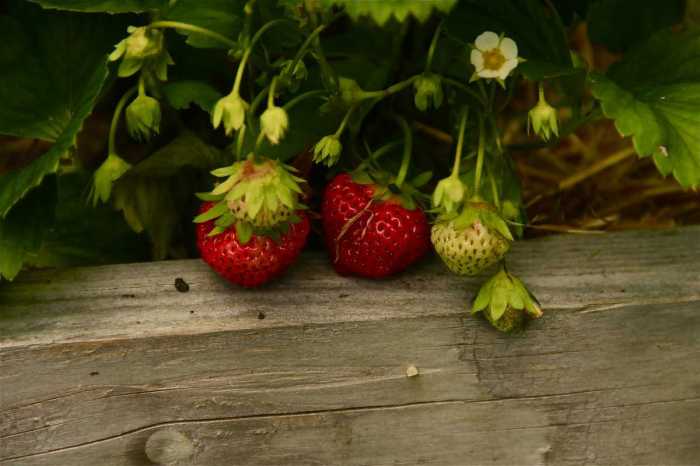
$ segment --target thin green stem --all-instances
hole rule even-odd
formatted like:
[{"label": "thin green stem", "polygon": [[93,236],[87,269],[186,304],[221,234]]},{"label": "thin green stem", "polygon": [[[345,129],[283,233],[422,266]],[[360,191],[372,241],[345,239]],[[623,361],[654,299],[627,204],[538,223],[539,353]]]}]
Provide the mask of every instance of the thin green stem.
[{"label": "thin green stem", "polygon": [[426,73],[431,71],[432,64],[436,47],[440,37],[444,23],[443,19],[437,27],[432,39],[427,55],[425,71]]},{"label": "thin green stem", "polygon": [[274,107],[275,93],[278,77],[276,76],[272,78],[272,79],[268,93],[268,99],[267,103],[269,109],[270,108]]},{"label": "thin green stem", "polygon": [[356,105],[353,105],[346,113],[339,127],[334,135],[337,139],[341,136],[345,129],[348,123],[350,118],[356,107]]},{"label": "thin green stem", "polygon": [[458,140],[455,157],[451,177],[459,177],[460,168],[465,135],[466,128],[466,124],[468,119],[468,109],[469,108],[465,107],[462,112],[459,128]]},{"label": "thin green stem", "polygon": [[297,52],[293,60],[291,68],[292,72],[296,68],[297,64],[302,60],[308,49],[310,47],[315,44],[316,39],[328,26],[330,24],[335,21],[338,17],[342,16],[343,12],[337,14],[330,19],[327,24],[321,25],[315,28],[306,39],[302,45]]},{"label": "thin green stem", "polygon": [[311,98],[325,96],[328,92],[324,90],[312,90],[299,95],[295,97],[285,104],[283,108],[288,111],[296,105],[304,100]]},{"label": "thin green stem", "polygon": [[485,127],[483,117],[479,117],[479,141],[478,146],[476,168],[475,172],[474,189],[474,193],[477,197],[479,194],[484,161],[485,151],[485,138],[486,140]]},{"label": "thin green stem", "polygon": [[396,116],[395,118],[398,122],[404,134],[404,143],[403,154],[400,168],[394,183],[400,189],[407,176],[412,154],[413,136],[410,128],[406,119],[400,116]]},{"label": "thin green stem", "polygon": [[364,91],[361,97],[363,99],[384,98],[397,93],[403,90],[412,85],[414,81],[420,77],[420,75],[415,75],[405,80],[394,84],[383,90],[373,91]]},{"label": "thin green stem", "polygon": [[402,140],[397,140],[388,143],[376,150],[375,152],[371,153],[369,157],[361,162],[361,164],[357,168],[358,171],[364,169],[368,165],[402,145],[405,142]]},{"label": "thin green stem", "polygon": [[246,126],[244,126],[238,131],[237,135],[236,146],[236,161],[240,161],[242,157],[243,143],[244,145],[246,130]]},{"label": "thin green stem", "polygon": [[116,133],[121,115],[128,100],[136,94],[138,90],[137,85],[125,92],[118,102],[113,115],[110,127],[108,139],[108,155],[116,155]]},{"label": "thin green stem", "polygon": [[232,49],[237,47],[237,43],[234,41],[218,33],[205,28],[182,22],[174,21],[157,21],[152,23],[147,27],[152,28],[170,28],[197,33],[208,37],[218,41]]},{"label": "thin green stem", "polygon": [[492,170],[489,168],[488,173],[491,188],[493,200],[495,205],[499,211],[501,210],[500,197],[498,187]]},{"label": "thin green stem", "polygon": [[264,33],[271,28],[280,24],[289,22],[285,19],[278,19],[270,21],[261,27],[252,38],[249,46],[245,51],[240,63],[239,63],[232,91],[232,94],[238,95],[244,71],[253,49]]}]

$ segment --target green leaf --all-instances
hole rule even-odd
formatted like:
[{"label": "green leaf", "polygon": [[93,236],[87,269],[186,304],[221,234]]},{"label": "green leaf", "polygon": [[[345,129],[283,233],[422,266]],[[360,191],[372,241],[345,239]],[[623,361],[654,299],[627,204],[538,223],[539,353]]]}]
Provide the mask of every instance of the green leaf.
[{"label": "green leaf", "polygon": [[183,228],[191,224],[190,216],[196,200],[192,194],[207,187],[208,173],[212,168],[224,164],[222,151],[206,144],[191,132],[186,131],[171,142],[134,167],[115,183],[112,196],[114,207],[122,212],[129,225],[137,232],[146,230],[153,244],[153,255],[157,260],[170,256],[179,257],[185,255],[181,245],[189,234]]},{"label": "green leaf", "polygon": [[[537,0],[460,0],[447,18],[446,28],[450,36],[459,40],[466,44],[473,43],[478,36],[485,31],[491,31],[511,37],[517,43],[520,56],[537,64],[518,67],[529,79],[536,79],[548,74],[561,75],[572,67],[566,31],[556,12],[546,9],[543,1]],[[464,51],[464,60],[469,61],[468,53]]]},{"label": "green leaf", "polygon": [[53,178],[19,202],[11,212],[4,219],[0,219],[0,277],[10,280],[14,279],[30,256],[37,253],[41,246],[44,235],[53,222],[56,199],[56,186],[55,179]]},{"label": "green leaf", "polygon": [[123,32],[123,25],[113,18],[105,15],[79,15],[44,11],[28,4],[22,4],[13,10],[13,17],[0,15],[0,43],[4,44],[0,57],[0,133],[21,137],[41,139],[55,143],[47,152],[22,169],[0,176],[0,218],[4,217],[16,203],[32,189],[40,184],[45,176],[56,171],[61,158],[68,155],[75,146],[76,138],[84,120],[91,112],[107,78],[106,55]]},{"label": "green leaf", "polygon": [[203,223],[214,219],[219,217],[224,214],[228,211],[228,207],[226,202],[220,202],[206,211],[200,214],[194,218],[194,223]]},{"label": "green leaf", "polygon": [[369,16],[375,20],[379,25],[385,24],[389,19],[393,18],[402,22],[411,15],[420,21],[425,22],[435,10],[445,13],[448,13],[458,0],[392,0],[370,1],[344,0],[323,0],[323,5],[328,8],[335,4],[344,6],[346,11],[352,18],[356,19],[362,16]]},{"label": "green leaf", "polygon": [[683,18],[685,1],[681,0],[649,1],[629,0],[597,0],[592,3],[589,10],[587,20],[589,36],[593,42],[605,45],[613,52],[623,52],[644,41],[658,31],[679,23]]},{"label": "green leaf", "polygon": [[127,13],[128,12],[145,12],[162,8],[167,5],[168,0],[29,0],[39,4],[44,8],[85,12]]},{"label": "green leaf", "polygon": [[90,182],[90,175],[86,173],[75,173],[58,177],[58,202],[56,208],[55,222],[51,228],[45,230],[44,240],[38,253],[28,259],[33,267],[59,267],[116,263],[127,263],[148,260],[148,243],[132,231],[118,212],[103,204],[94,208],[88,205],[85,198],[85,188]]},{"label": "green leaf", "polygon": [[180,110],[188,108],[191,104],[195,104],[205,111],[210,113],[215,103],[223,96],[220,92],[209,84],[202,81],[179,81],[166,84],[162,89],[163,92],[170,105],[174,108]]},{"label": "green leaf", "polygon": [[640,156],[652,156],[661,173],[665,175],[672,173],[683,187],[695,187],[700,186],[700,104],[700,30],[685,33],[661,32],[629,54],[620,62],[611,68],[608,75],[592,74],[589,80],[594,96],[600,100],[604,114],[613,119],[618,130],[624,136],[632,136],[635,149]]},{"label": "green leaf", "polygon": [[[171,21],[178,21],[202,27],[218,33],[234,41],[243,27],[243,10],[246,0],[176,0],[163,14],[161,19]],[[194,32],[182,32],[188,36],[187,43],[193,47],[206,48],[230,48],[221,42]]]}]

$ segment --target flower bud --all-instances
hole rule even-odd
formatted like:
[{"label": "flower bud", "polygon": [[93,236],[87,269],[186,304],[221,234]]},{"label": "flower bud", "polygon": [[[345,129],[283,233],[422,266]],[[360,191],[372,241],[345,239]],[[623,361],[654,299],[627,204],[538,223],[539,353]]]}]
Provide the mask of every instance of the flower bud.
[{"label": "flower bud", "polygon": [[464,185],[458,176],[451,176],[439,181],[433,194],[433,207],[444,209],[445,213],[452,213],[464,199],[465,193]]},{"label": "flower bud", "polygon": [[314,148],[314,152],[313,161],[317,163],[322,163],[329,167],[333,166],[339,159],[342,149],[342,144],[337,136],[333,135],[329,135],[324,137],[318,142]]},{"label": "flower bud", "polygon": [[109,200],[112,188],[112,184],[131,168],[131,165],[115,154],[110,154],[94,174],[92,191],[91,194],[93,205],[96,205],[100,201],[105,202]]},{"label": "flower bud", "polygon": [[127,30],[131,35],[121,41],[115,46],[115,50],[109,56],[109,61],[116,61],[122,59],[118,71],[119,77],[127,77],[132,75],[138,71],[146,60],[156,59],[164,52],[163,43],[163,32],[158,29],[153,29],[146,27],[138,27],[130,26]]},{"label": "flower bud", "polygon": [[528,112],[528,129],[532,128],[537,135],[541,137],[545,141],[549,141],[554,134],[557,138],[559,136],[558,121],[558,117],[556,109],[551,106],[546,100],[542,89],[541,87],[539,100],[537,105]]},{"label": "flower bud", "polygon": [[215,105],[212,117],[212,123],[214,128],[218,128],[222,121],[226,135],[230,135],[234,131],[240,130],[244,126],[246,113],[250,105],[236,93],[232,93],[220,99]]},{"label": "flower bud", "polygon": [[443,100],[443,92],[440,77],[431,73],[424,73],[415,80],[414,83],[415,92],[414,101],[416,108],[422,111],[426,111],[431,105],[436,109],[440,107]]},{"label": "flower bud", "polygon": [[159,101],[144,94],[139,94],[129,105],[126,109],[126,121],[128,131],[132,138],[141,141],[146,141],[150,139],[153,134],[158,134],[161,120],[161,111]]},{"label": "flower bud", "polygon": [[287,112],[283,108],[276,106],[269,106],[260,117],[261,129],[272,145],[277,145],[285,135],[289,125]]}]

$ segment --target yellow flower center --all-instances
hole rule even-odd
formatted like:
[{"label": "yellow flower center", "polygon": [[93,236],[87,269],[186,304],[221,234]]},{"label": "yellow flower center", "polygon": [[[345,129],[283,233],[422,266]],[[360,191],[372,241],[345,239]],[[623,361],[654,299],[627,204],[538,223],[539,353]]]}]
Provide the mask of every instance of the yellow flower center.
[{"label": "yellow flower center", "polygon": [[506,59],[499,48],[495,48],[490,50],[483,53],[484,64],[484,68],[488,70],[493,70],[495,71],[500,70],[506,61]]}]

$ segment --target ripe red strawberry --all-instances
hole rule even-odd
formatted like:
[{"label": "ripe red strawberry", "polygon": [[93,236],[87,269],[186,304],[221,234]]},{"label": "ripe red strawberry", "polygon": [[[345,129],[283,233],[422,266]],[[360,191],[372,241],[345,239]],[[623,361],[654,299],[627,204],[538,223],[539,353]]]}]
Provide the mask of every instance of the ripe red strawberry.
[{"label": "ripe red strawberry", "polygon": [[[278,242],[267,236],[255,234],[243,245],[238,239],[235,226],[230,226],[223,232],[212,236],[208,236],[215,225],[215,221],[211,220],[197,225],[197,245],[201,253],[202,259],[218,273],[231,282],[247,287],[254,287],[259,286],[282,274],[297,258],[304,246],[310,229],[308,217],[303,211],[299,211],[295,214],[301,219],[296,223],[290,223],[287,231],[281,234]],[[206,212],[213,206],[214,202],[205,202],[200,209],[200,213]]]},{"label": "ripe red strawberry", "polygon": [[424,255],[430,248],[430,229],[425,213],[419,208],[409,209],[403,206],[398,198],[392,195],[377,197],[378,186],[374,184],[360,184],[355,182],[349,174],[344,173],[335,177],[326,187],[321,209],[325,241],[335,269],[339,273],[345,275],[351,274],[372,278],[380,278],[401,272]]}]

